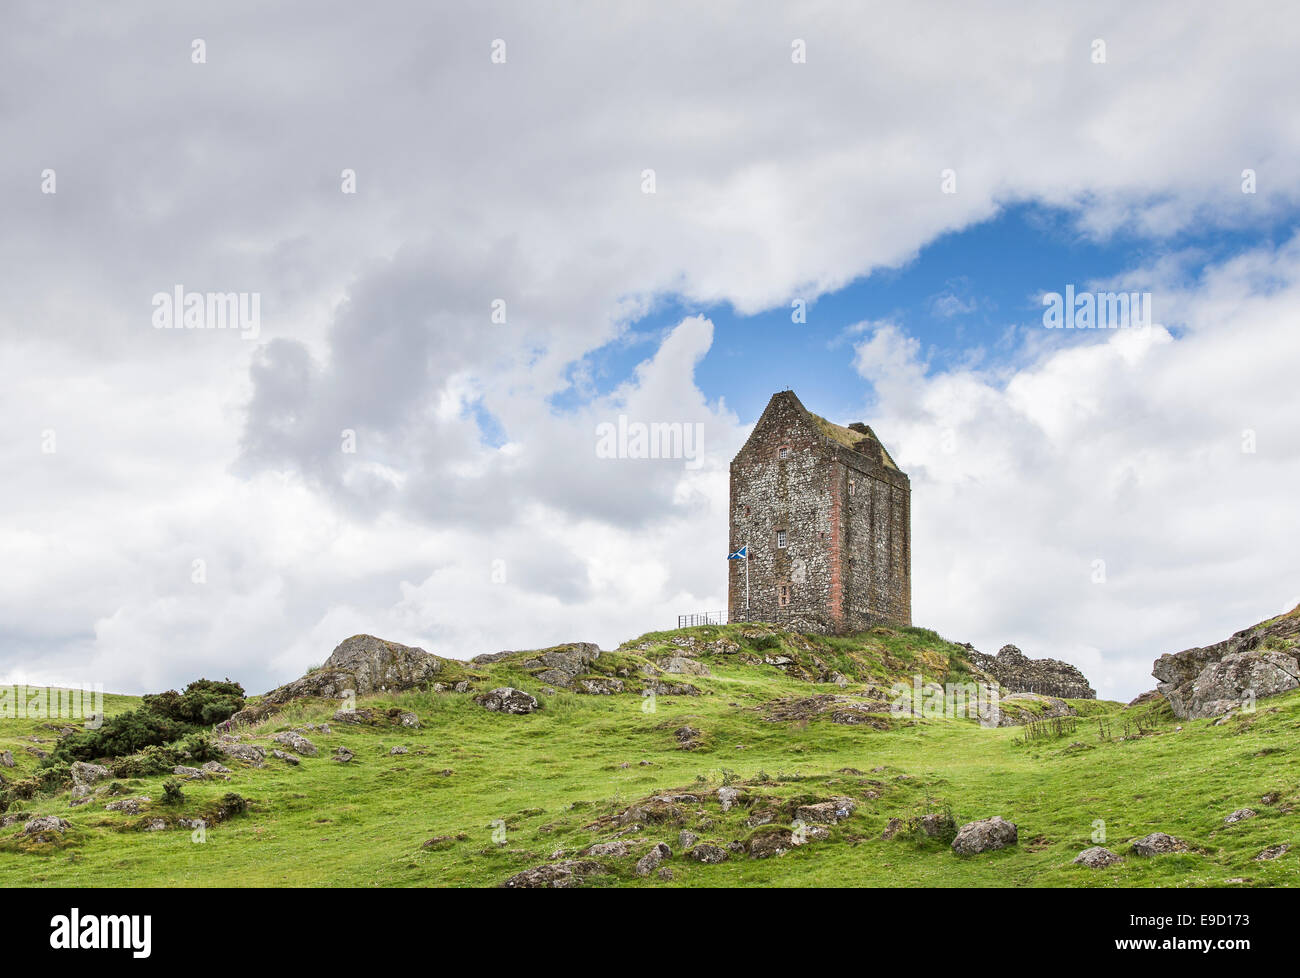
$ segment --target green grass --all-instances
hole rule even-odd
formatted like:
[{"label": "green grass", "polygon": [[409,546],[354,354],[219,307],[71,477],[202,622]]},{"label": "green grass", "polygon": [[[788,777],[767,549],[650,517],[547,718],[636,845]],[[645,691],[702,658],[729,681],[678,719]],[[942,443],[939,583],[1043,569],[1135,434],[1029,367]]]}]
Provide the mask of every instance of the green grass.
[{"label": "green grass", "polygon": [[[713,675],[671,677],[696,685],[702,696],[658,697],[650,714],[639,695],[541,694],[545,708],[527,717],[494,715],[475,704],[472,694],[412,692],[357,704],[414,711],[421,730],[332,724],[332,734],[305,732],[321,751],[294,768],[270,757],[260,770],[231,761],[231,781],[189,782],[179,808],[162,805],[164,776],[123,781],[126,796],[149,795],[148,816],[196,814],[232,790],[249,799],[249,813],[211,827],[200,844],[186,830],[140,832],[142,818],[104,810],[105,798],[69,808],[67,791],[15,802],[9,813],[58,814],[73,826],[60,846],[24,846],[13,840],[22,823],[0,830],[0,885],[169,886],[485,886],[615,834],[608,825],[586,828],[657,792],[688,791],[708,796],[683,808],[684,825],[651,826],[633,837],[671,845],[673,880],[636,878],[630,860],[606,860],[611,874],[590,878],[591,886],[1220,886],[1236,876],[1263,887],[1300,883],[1300,776],[1295,751],[1300,725],[1300,693],[1262,701],[1257,712],[1214,727],[1211,721],[1176,721],[1166,707],[1126,712],[1121,704],[1074,701],[1081,714],[1075,731],[1064,738],[1023,742],[1019,728],[986,729],[969,720],[891,720],[884,729],[834,724],[826,714],[800,722],[768,722],[759,706],[777,699],[880,689],[919,670],[926,679],[965,681],[968,671],[959,648],[922,629],[879,629],[849,638],[784,636],[762,626],[725,626],[649,634],[596,661],[598,673],[681,651],[673,639],[735,643],[737,653],[702,655]],[[744,819],[761,808],[777,809],[783,826],[796,803],[849,795],[859,806],[828,838],[765,861],[736,854],[718,866],[684,860],[676,837],[683,826],[720,845],[752,835]],[[1019,825],[1019,845],[977,857],[957,858],[942,841],[912,838],[879,839],[888,819],[950,809],[958,823],[997,814]],[[1104,821],[1108,848],[1125,855],[1124,841],[1159,829],[1189,841],[1192,853],[1126,861],[1103,871],[1073,867],[1069,860],[1090,845],[1097,821]],[[0,720],[0,750],[12,750],[18,767],[0,771],[9,782],[36,774],[40,761],[23,751],[32,736],[55,738],[40,720]],[[299,700],[252,732],[265,735],[306,723],[328,722],[337,704]],[[508,682],[539,695],[541,686],[509,660],[464,671],[480,690]],[[753,804],[723,814],[712,793],[726,780],[744,788]],[[846,689],[797,677],[823,667],[850,677]],[[686,723],[703,732],[700,748],[680,750],[674,731]],[[1297,849],[1272,862],[1253,861],[1260,850],[1286,841]],[[1240,806],[1258,810],[1257,818],[1224,826],[1223,817]],[[108,697],[110,714],[140,705],[136,697]],[[762,660],[772,654],[794,659],[789,675]],[[1118,740],[1139,712],[1146,733]],[[357,754],[346,766],[330,759],[338,745]],[[505,825],[505,843],[493,841],[494,823]],[[428,850],[421,843],[440,835],[452,837]],[[1113,739],[1101,738],[1099,721],[1108,721]],[[1259,800],[1270,790],[1281,794],[1272,806]],[[388,748],[401,744],[411,753],[390,757]]]}]

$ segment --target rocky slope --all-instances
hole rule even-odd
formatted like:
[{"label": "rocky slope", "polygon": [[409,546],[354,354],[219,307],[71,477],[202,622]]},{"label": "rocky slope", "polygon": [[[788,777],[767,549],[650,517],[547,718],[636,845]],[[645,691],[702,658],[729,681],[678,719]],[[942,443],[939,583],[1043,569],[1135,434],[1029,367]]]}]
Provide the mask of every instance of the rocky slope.
[{"label": "rocky slope", "polygon": [[1167,699],[1177,717],[1194,719],[1221,715],[1238,708],[1252,709],[1256,700],[1300,688],[1300,605],[1291,612],[1236,633],[1226,640],[1211,646],[1162,655],[1155,663],[1152,672],[1158,681],[1158,689]]}]

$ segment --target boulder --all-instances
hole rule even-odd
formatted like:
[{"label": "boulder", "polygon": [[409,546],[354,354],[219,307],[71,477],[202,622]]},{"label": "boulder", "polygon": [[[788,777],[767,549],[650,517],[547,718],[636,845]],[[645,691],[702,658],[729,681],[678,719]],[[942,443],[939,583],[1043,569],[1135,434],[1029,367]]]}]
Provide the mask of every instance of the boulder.
[{"label": "boulder", "polygon": [[286,685],[267,693],[262,699],[263,704],[274,705],[305,696],[340,699],[348,690],[359,696],[418,688],[426,685],[443,670],[448,661],[419,648],[405,646],[369,635],[354,635],[339,644],[320,668]]},{"label": "boulder", "polygon": [[235,743],[222,742],[217,745],[221,752],[230,757],[245,761],[254,767],[261,767],[266,754],[261,748],[254,745]]},{"label": "boulder", "polygon": [[716,864],[726,861],[729,857],[728,849],[709,843],[699,843],[686,853],[687,857],[695,861],[706,864]]},{"label": "boulder", "polygon": [[1300,611],[1299,607],[1288,614],[1234,634],[1229,639],[1211,646],[1162,655],[1153,665],[1152,673],[1158,681],[1158,689],[1167,699],[1176,716],[1186,719],[1220,716],[1248,701],[1279,694],[1300,687]]},{"label": "boulder", "polygon": [[0,767],[12,768],[15,766],[15,762],[13,758],[12,752],[8,750],[0,751]]},{"label": "boulder", "polygon": [[741,801],[743,793],[739,789],[732,787],[722,787],[717,790],[717,796],[719,800],[722,811],[726,812]]},{"label": "boulder", "polygon": [[202,765],[201,771],[209,775],[228,775],[231,773],[230,769],[216,761],[208,761]]},{"label": "boulder", "polygon": [[336,748],[334,760],[339,763],[350,763],[356,755],[346,747],[340,746]]},{"label": "boulder", "polygon": [[756,833],[749,841],[747,847],[748,854],[751,859],[765,859],[782,855],[797,847],[798,843],[790,830],[784,829],[774,829]]},{"label": "boulder", "polygon": [[920,829],[928,838],[947,838],[953,835],[957,829],[954,818],[947,812],[940,813],[928,813],[923,816],[920,823]]},{"label": "boulder", "polygon": [[506,888],[569,888],[579,886],[583,883],[586,877],[605,874],[607,870],[599,863],[593,860],[563,860],[542,865],[519,873],[504,881],[500,886]]},{"label": "boulder", "polygon": [[1003,848],[1018,843],[1018,831],[1016,825],[997,815],[983,820],[973,821],[962,826],[951,844],[953,851],[959,855],[971,855]]},{"label": "boulder", "polygon": [[882,840],[889,840],[893,838],[905,829],[905,822],[900,818],[894,817],[889,819],[887,824],[881,835]]},{"label": "boulder", "polygon": [[838,796],[827,801],[799,806],[795,812],[795,818],[805,822],[829,824],[834,824],[849,817],[856,808],[856,803],[846,796]]},{"label": "boulder", "polygon": [[178,765],[173,768],[173,774],[188,780],[201,780],[205,778],[204,772],[200,769],[188,766]]},{"label": "boulder", "polygon": [[684,850],[689,849],[698,841],[698,837],[694,832],[684,829],[679,832],[678,840],[679,846]]},{"label": "boulder", "polygon": [[105,810],[110,811],[118,811],[135,817],[141,813],[141,805],[150,802],[151,798],[142,796],[137,798],[128,798],[110,802],[105,805]]},{"label": "boulder", "polygon": [[512,687],[499,687],[477,697],[476,702],[491,711],[515,715],[532,713],[539,709],[538,701],[530,694]]},{"label": "boulder", "polygon": [[308,756],[316,756],[319,752],[313,743],[296,731],[285,731],[273,735],[271,740],[301,755]]},{"label": "boulder", "polygon": [[1243,808],[1234,811],[1224,818],[1225,824],[1231,824],[1256,817],[1257,813],[1253,809],[1247,808]]},{"label": "boulder", "polygon": [[389,754],[392,755],[401,755],[408,754],[409,750],[404,746],[398,745],[390,749]]},{"label": "boulder", "polygon": [[672,853],[670,848],[664,843],[658,843],[637,861],[635,871],[638,876],[647,876],[659,869],[662,863],[671,857]]},{"label": "boulder", "polygon": [[1122,857],[1103,847],[1095,846],[1080,852],[1072,862],[1076,864],[1095,869],[1104,868],[1122,861]]},{"label": "boulder", "polygon": [[77,761],[71,764],[71,775],[74,785],[91,785],[97,782],[111,777],[111,773],[106,766]]},{"label": "boulder", "polygon": [[273,749],[270,754],[276,758],[283,761],[292,766],[298,766],[301,759],[294,755],[279,749]]},{"label": "boulder", "polygon": [[37,816],[28,820],[20,832],[21,836],[29,838],[37,842],[49,842],[54,841],[55,837],[64,835],[70,828],[69,822],[56,816]]},{"label": "boulder", "polygon": [[1144,856],[1151,856],[1174,853],[1187,852],[1189,848],[1185,842],[1162,832],[1155,832],[1131,842],[1131,850],[1135,855]]},{"label": "boulder", "polygon": [[578,855],[600,858],[620,858],[628,856],[630,852],[629,843],[622,840],[614,840],[594,844],[581,851]]}]

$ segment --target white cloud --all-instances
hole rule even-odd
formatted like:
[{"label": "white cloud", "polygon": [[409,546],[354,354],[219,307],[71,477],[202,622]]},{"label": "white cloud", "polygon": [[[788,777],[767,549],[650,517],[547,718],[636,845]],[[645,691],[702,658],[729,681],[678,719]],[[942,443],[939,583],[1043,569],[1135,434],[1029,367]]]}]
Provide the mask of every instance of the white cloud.
[{"label": "white cloud", "polygon": [[[691,373],[712,339],[704,321],[687,318],[613,396],[597,397],[574,365],[666,294],[753,311],[787,304],[914,258],[927,243],[1022,199],[1069,207],[1086,233],[1252,226],[1300,198],[1295,62],[1300,18],[1267,4],[1192,4],[1181,21],[1116,0],[1077,11],[900,5],[885,23],[841,7],[659,5],[602,9],[481,3],[449,11],[417,3],[384,5],[360,21],[301,5],[226,4],[203,15],[208,64],[190,64],[187,40],[201,31],[184,6],[17,5],[0,37],[4,302],[0,312],[0,542],[0,675],[89,680],[132,691],[221,671],[263,687],[323,658],[343,633],[362,628],[459,654],[573,636],[613,641],[722,599],[726,464],[744,433],[725,403],[706,403]],[[917,510],[943,500],[968,514],[939,532],[918,521],[918,611],[983,636],[1020,625],[981,583],[991,568],[1052,608],[1046,584],[1071,573],[1080,552],[1105,549],[1126,603],[1115,628],[1175,634],[1210,601],[1202,579],[1179,615],[1157,600],[1144,618],[1137,595],[1164,513],[1151,493],[1198,499],[1209,513],[1160,545],[1192,566],[1227,567],[1257,546],[1267,566],[1276,543],[1237,508],[1224,502],[1255,483],[1286,484],[1292,333],[1277,325],[1293,259],[1263,255],[1222,266],[1189,297],[1158,295],[1160,316],[1237,324],[1239,344],[1166,343],[1148,351],[1114,344],[1050,357],[1044,336],[1027,337],[1038,358],[1010,383],[968,370],[925,377],[913,339],[879,326],[857,355],[891,415],[870,421],[922,470]],[[621,413],[706,425],[705,466],[607,464],[592,452],[593,425]],[[149,296],[174,286],[262,293],[263,342],[149,327]],[[1026,568],[986,527],[1012,519],[1016,489],[1046,477],[1082,506],[1056,513],[1067,539]],[[1256,426],[1261,452],[1246,464],[1214,437]],[[1145,514],[1128,540],[1104,529],[1131,507]],[[512,568],[509,587],[482,585],[495,554]],[[1017,532],[1055,540],[1058,524],[1039,516]],[[508,448],[483,443],[479,415],[498,422]],[[935,456],[939,432],[957,433],[959,457]],[[1212,598],[1225,620],[1245,605],[1222,590]],[[58,195],[38,193],[42,168],[58,170]],[[1259,194],[1239,193],[1242,168],[1258,170]],[[807,39],[808,64],[790,64],[790,39]],[[358,195],[338,192],[343,167],[358,171]],[[508,64],[489,63],[493,37],[508,40]],[[1087,59],[1095,36],[1109,42],[1105,66]],[[957,170],[958,194],[940,193],[940,170]],[[338,450],[343,428],[358,432],[356,456]],[[208,584],[190,582],[193,559],[208,560]],[[495,298],[507,300],[508,324],[489,323]],[[553,408],[575,376],[576,408]],[[40,453],[44,430],[57,430],[58,454]],[[657,194],[641,194],[643,169],[657,171]]]},{"label": "white cloud", "polygon": [[[1300,416],[1300,389],[1289,379],[1300,347],[1292,312],[1300,300],[1300,241],[1297,237],[1276,252],[1261,249],[1210,269],[1202,284],[1164,294],[1188,324],[1178,341],[1162,328],[1094,334],[1081,343],[1059,331],[1049,335],[1034,359],[1006,378],[973,370],[942,371],[922,378],[916,345],[890,325],[859,344],[857,366],[879,394],[871,418],[913,481],[914,619],[991,651],[1010,641],[1032,655],[1062,658],[1082,666],[1104,697],[1130,696],[1154,685],[1149,668],[1158,654],[1218,640],[1279,610],[1296,590],[1294,542],[1300,532],[1300,515],[1290,501],[1300,475],[1300,439],[1291,420]],[[1243,453],[1243,431],[1257,433],[1258,453]],[[1097,560],[1104,561],[1105,583],[1093,583]],[[1274,286],[1267,298],[1257,292],[1262,277]]]}]

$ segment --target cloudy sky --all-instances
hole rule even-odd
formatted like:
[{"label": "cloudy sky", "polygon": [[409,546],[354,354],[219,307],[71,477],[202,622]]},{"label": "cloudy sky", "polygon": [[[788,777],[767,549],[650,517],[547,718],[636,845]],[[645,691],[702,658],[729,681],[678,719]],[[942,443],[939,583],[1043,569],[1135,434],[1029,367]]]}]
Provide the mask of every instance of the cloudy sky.
[{"label": "cloudy sky", "polygon": [[[913,481],[914,621],[991,652],[1005,643],[1079,664],[1102,696],[1127,699],[1147,688],[1156,655],[1214,641],[1300,601],[1300,235],[1300,14],[1275,3],[1087,4],[1070,13],[1021,4],[553,3],[45,3],[16,0],[0,21],[0,681],[94,683],[132,693],[228,675],[258,692],[298,675],[351,633],[369,632],[452,656],[586,639],[608,646],[724,603],[727,465],[772,393],[787,387],[832,420],[870,422]],[[1151,293],[1154,325],[1140,330],[1045,330],[1042,296],[1067,289]],[[620,417],[702,425],[698,461],[599,458],[596,428]],[[158,328],[159,292],[255,294],[258,329]]]}]

